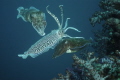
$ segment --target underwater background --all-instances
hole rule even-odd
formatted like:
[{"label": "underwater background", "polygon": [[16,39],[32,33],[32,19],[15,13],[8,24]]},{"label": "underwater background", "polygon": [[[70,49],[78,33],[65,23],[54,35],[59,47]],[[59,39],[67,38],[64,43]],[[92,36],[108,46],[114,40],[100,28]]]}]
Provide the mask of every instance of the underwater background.
[{"label": "underwater background", "polygon": [[[79,33],[72,30],[67,31],[67,33],[71,36],[78,37],[76,36],[84,37],[88,39],[93,36],[92,32],[93,28],[90,24],[89,19],[94,12],[98,10],[99,10],[99,8],[98,4],[100,0],[1,0],[0,5],[0,10],[1,8],[0,15],[0,26],[0,37],[1,35],[0,42],[0,80],[50,80],[55,77],[56,77],[58,73],[60,73],[64,74],[65,72],[65,68],[70,67],[71,67],[71,63],[73,62],[72,58],[73,54],[65,54],[55,59],[52,59],[52,54],[53,56],[54,49],[51,49],[43,54],[35,58],[34,59],[30,57],[26,59],[22,59],[17,56],[18,54],[22,54],[33,44],[42,37],[40,35],[36,33],[32,26],[29,22],[25,22],[21,19],[17,19],[17,13],[18,15],[17,8],[21,6],[28,8],[31,6],[33,6],[40,10],[44,12],[46,16],[47,25],[45,30],[46,34],[50,33],[52,29],[57,29],[58,27],[55,21],[46,11],[46,6],[50,4],[49,10],[54,14],[61,20],[60,13],[59,5],[65,5],[63,6],[64,12],[64,23],[66,18],[71,18],[68,22],[68,26],[72,26],[80,30],[81,32]],[[97,29],[101,27],[95,27],[94,29]],[[73,53],[77,55],[80,53],[78,52],[77,53]],[[97,25],[95,26],[99,26],[101,25]]]}]

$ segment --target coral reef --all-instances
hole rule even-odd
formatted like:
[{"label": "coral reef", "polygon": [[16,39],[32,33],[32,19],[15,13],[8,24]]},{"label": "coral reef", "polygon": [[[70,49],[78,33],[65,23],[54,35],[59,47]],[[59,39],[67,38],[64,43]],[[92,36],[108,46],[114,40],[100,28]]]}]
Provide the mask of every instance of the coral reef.
[{"label": "coral reef", "polygon": [[96,23],[100,23],[102,20],[106,20],[112,17],[116,18],[120,18],[119,14],[120,16],[120,0],[101,0],[99,4],[99,7],[103,10],[101,11],[96,11],[92,16],[92,18],[90,18],[91,25],[95,26]]},{"label": "coral reef", "polygon": [[[102,30],[101,30],[94,32],[95,37],[94,41],[95,39],[95,42],[93,46],[95,49],[96,47],[98,48],[94,50],[97,50],[95,51],[101,54],[115,54],[113,53],[117,50],[120,50],[120,0],[101,0],[99,4],[99,5],[102,10],[100,11],[95,12],[93,15],[90,19],[91,25],[95,26],[96,23],[101,23],[99,22],[104,21],[103,27]],[[102,44],[99,44],[100,43]]]},{"label": "coral reef", "polygon": [[87,57],[86,55],[87,59],[86,60],[81,58],[80,58],[74,54],[73,57],[73,65],[72,63],[73,68],[72,69],[68,68],[66,70],[66,74],[65,76],[61,74],[58,74],[58,78],[54,78],[51,80],[119,80],[120,78],[120,61],[117,57],[113,56],[105,57],[101,58],[97,58],[94,56],[94,52],[91,52],[87,53]]}]

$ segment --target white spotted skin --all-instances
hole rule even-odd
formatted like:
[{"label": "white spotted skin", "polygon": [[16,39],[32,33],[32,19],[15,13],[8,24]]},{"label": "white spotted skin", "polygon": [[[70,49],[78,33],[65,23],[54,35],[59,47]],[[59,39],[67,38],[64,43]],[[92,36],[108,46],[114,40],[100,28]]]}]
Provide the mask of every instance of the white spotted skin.
[{"label": "white spotted skin", "polygon": [[32,57],[34,58],[43,53],[47,51],[58,43],[62,38],[62,36],[60,35],[58,30],[55,30],[53,31],[49,34],[45,36],[39,40],[28,49],[29,50],[24,53],[27,54]]}]

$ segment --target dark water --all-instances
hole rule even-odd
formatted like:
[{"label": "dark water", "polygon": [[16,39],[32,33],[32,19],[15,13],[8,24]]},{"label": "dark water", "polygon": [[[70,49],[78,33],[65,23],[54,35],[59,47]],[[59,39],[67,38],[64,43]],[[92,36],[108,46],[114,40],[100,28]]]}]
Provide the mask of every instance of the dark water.
[{"label": "dark water", "polygon": [[42,37],[38,35],[38,34],[33,28],[31,24],[29,22],[25,22],[21,19],[16,17],[18,13],[16,9],[21,6],[28,8],[31,6],[33,6],[37,8],[46,13],[47,27],[45,31],[48,34],[51,30],[56,29],[58,28],[56,23],[52,17],[46,12],[46,6],[49,5],[50,5],[49,10],[53,13],[61,20],[60,17],[60,10],[58,6],[62,4],[63,6],[64,4],[63,10],[64,8],[64,22],[67,17],[71,18],[69,21],[68,25],[71,26],[78,28],[81,32],[81,33],[71,30],[68,30],[67,33],[68,34],[72,36],[82,36],[88,39],[93,36],[91,32],[91,31],[93,28],[90,24],[89,19],[95,11],[99,10],[98,4],[100,0],[1,0],[0,3],[0,80],[50,80],[55,77],[57,77],[58,72],[59,73],[63,73],[64,75],[65,68],[70,67],[71,67],[72,61],[72,55],[74,54],[65,54],[55,59],[52,59],[52,55],[54,51],[52,49],[45,53],[39,56],[34,59],[30,57],[29,56],[26,60],[22,60],[24,59],[18,57],[17,54],[21,54],[25,52],[28,48],[38,40]]}]

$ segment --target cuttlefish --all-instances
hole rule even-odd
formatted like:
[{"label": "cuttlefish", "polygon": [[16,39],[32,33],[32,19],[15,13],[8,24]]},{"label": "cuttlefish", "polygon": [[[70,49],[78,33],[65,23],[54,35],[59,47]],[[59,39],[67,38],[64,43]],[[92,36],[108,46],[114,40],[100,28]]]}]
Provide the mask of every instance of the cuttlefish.
[{"label": "cuttlefish", "polygon": [[44,36],[45,34],[44,30],[45,30],[47,24],[46,19],[45,13],[41,11],[40,10],[35,8],[36,7],[31,7],[28,9],[29,8],[19,7],[17,8],[18,12],[17,18],[22,18],[25,22],[29,22],[32,23],[33,28],[37,31],[39,35]]},{"label": "cuttlefish", "polygon": [[87,45],[91,43],[91,40],[87,40],[83,38],[67,38],[62,40],[61,40],[55,48],[55,51],[52,57],[52,58],[56,58],[64,54],[65,53],[73,53],[81,50],[87,46],[89,46]]}]

